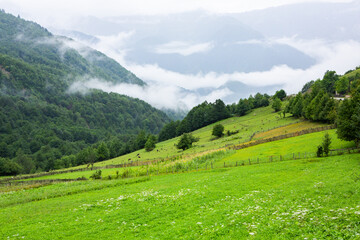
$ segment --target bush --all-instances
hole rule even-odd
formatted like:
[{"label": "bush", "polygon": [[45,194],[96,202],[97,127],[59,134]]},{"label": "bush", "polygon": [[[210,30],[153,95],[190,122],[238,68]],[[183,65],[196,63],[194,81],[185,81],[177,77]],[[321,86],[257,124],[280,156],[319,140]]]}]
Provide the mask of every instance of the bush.
[{"label": "bush", "polygon": [[323,148],[321,145],[317,147],[317,157],[322,157],[323,155]]},{"label": "bush", "polygon": [[214,126],[212,131],[212,135],[217,137],[219,138],[223,136],[224,134],[223,135],[224,130],[224,126],[222,124],[218,124]]},{"label": "bush", "polygon": [[91,179],[101,179],[102,177],[101,178],[102,172],[101,170],[96,170],[95,173],[90,176]]},{"label": "bush", "polygon": [[155,149],[156,145],[156,137],[154,135],[150,135],[147,140],[145,144],[145,150],[148,152],[153,151],[151,150]]},{"label": "bush", "polygon": [[184,133],[177,144],[176,143],[176,147],[179,149],[183,149],[184,150],[188,149],[192,147],[192,143],[195,142],[199,141],[199,138],[196,138],[191,135],[192,134]]},{"label": "bush", "polygon": [[324,136],[323,142],[322,145],[324,154],[327,156],[329,155],[331,140],[331,139],[328,133],[326,132]]}]

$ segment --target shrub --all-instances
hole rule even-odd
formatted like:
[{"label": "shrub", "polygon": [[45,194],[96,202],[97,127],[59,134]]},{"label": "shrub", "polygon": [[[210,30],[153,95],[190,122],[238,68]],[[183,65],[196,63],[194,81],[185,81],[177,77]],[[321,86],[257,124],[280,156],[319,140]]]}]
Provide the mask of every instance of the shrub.
[{"label": "shrub", "polygon": [[331,139],[328,133],[326,132],[324,136],[323,143],[322,142],[323,151],[326,156],[328,156],[330,149]]},{"label": "shrub", "polygon": [[323,148],[321,145],[317,147],[317,157],[322,157],[323,155]]},{"label": "shrub", "polygon": [[212,135],[217,137],[219,138],[223,136],[224,135],[223,131],[224,133],[224,126],[222,124],[218,124],[214,126],[212,131]]},{"label": "shrub", "polygon": [[96,170],[95,173],[94,173],[89,177],[92,179],[101,179],[102,178],[101,174],[102,176],[102,171],[100,170]]},{"label": "shrub", "polygon": [[184,150],[188,149],[192,147],[192,143],[195,142],[199,141],[199,138],[196,138],[191,135],[192,134],[184,133],[177,144],[176,143],[176,147],[179,149],[183,149]]}]

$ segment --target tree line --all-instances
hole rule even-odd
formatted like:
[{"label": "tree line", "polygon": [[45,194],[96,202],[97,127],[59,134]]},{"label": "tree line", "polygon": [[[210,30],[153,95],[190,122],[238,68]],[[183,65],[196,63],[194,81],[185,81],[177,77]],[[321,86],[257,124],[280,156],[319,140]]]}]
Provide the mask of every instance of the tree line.
[{"label": "tree line", "polygon": [[[355,141],[356,145],[359,146],[360,138],[360,79],[359,66],[354,70],[350,70],[343,76],[337,75],[335,71],[327,71],[322,79],[311,81],[305,84],[301,92],[290,98],[289,103],[285,108],[284,111],[290,113],[295,117],[302,117],[309,120],[336,124],[337,128],[337,134],[339,138],[348,141]],[[343,95],[351,95],[351,97],[343,100],[337,100],[333,97],[339,93]]]},{"label": "tree line", "polygon": [[[172,121],[164,126],[160,132],[158,137],[159,141],[164,141],[201,128],[208,125],[235,115],[238,116],[242,116],[246,114],[253,109],[268,106],[270,102],[270,95],[257,93],[254,97],[251,94],[250,97],[246,99],[240,99],[237,104],[226,105],[222,100],[218,99],[213,103],[209,103],[206,101],[192,108],[186,116],[182,121]],[[284,93],[286,97],[286,92],[282,90],[280,94]]]}]

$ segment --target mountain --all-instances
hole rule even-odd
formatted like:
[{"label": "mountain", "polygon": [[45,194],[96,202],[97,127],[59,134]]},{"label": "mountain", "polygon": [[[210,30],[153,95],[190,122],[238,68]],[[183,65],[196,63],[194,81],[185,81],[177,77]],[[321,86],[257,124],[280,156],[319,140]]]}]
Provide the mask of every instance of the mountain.
[{"label": "mountain", "polygon": [[259,31],[268,37],[278,38],[295,36],[301,39],[313,39],[342,40],[360,40],[360,1],[354,1],[345,3],[330,3],[326,2],[312,3],[303,3],[288,5],[244,13],[231,15],[245,24]]},{"label": "mountain", "polygon": [[[54,169],[56,160],[68,155],[76,155],[80,150],[90,147],[96,152],[97,148],[101,142],[105,142],[109,151],[108,157],[125,153],[142,146],[135,145],[136,135],[143,131],[150,133],[158,133],[162,127],[169,119],[166,114],[154,108],[143,101],[114,93],[107,93],[97,90],[91,90],[69,91],[70,87],[79,82],[94,79],[115,84],[120,83],[133,84],[144,86],[144,82],[113,60],[101,53],[80,44],[68,38],[55,36],[46,29],[33,22],[29,22],[1,11],[0,16],[0,157],[19,165],[23,172],[29,172]],[[75,158],[68,165],[76,165],[82,163]]]},{"label": "mountain", "polygon": [[227,15],[219,15],[211,14],[201,11],[192,12],[162,16],[149,16],[117,17],[105,19],[90,17],[79,20],[76,27],[76,31],[68,32],[69,35],[84,41],[91,40],[92,38],[80,36],[76,32],[84,32],[88,35],[95,35],[115,36],[122,32],[131,33],[129,37],[123,41],[123,48],[127,50],[124,59],[128,62],[142,65],[147,64],[155,64],[164,69],[184,74],[193,74],[213,72],[220,73],[263,71],[269,70],[276,65],[287,65],[293,68],[305,69],[315,63],[314,59],[288,45],[276,43],[267,43],[265,36],[259,31],[240,21],[235,17]]}]

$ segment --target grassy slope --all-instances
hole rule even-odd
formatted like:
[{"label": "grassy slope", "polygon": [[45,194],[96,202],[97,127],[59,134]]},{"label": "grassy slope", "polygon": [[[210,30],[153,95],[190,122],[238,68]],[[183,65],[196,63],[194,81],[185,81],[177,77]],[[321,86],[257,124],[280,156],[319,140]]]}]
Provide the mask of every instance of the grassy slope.
[{"label": "grassy slope", "polygon": [[[294,152],[297,158],[300,151],[303,158],[306,151],[307,156],[314,156],[316,151],[316,147],[321,144],[324,132],[318,132],[300,136],[267,143],[235,151],[230,151],[224,156],[218,156],[214,159],[209,159],[214,163],[213,167],[219,167],[223,166],[223,163],[234,165],[236,162],[240,163],[248,164],[249,157],[254,164],[259,157],[259,163],[268,162],[270,156],[273,156],[274,161],[279,161],[279,155],[282,155],[283,159],[291,159]],[[36,178],[34,179],[73,179],[84,176],[84,177],[89,178],[95,171],[94,169],[93,171],[77,172],[53,175]],[[328,132],[332,140],[331,149],[339,149],[353,147],[355,143],[344,141],[338,139],[335,130],[329,130]],[[118,170],[120,174],[125,170],[120,168],[115,168],[113,169],[102,169],[102,175],[105,176],[112,175],[113,177]],[[168,164],[161,164],[160,166],[162,170]],[[133,172],[139,169],[138,167],[133,167]],[[204,164],[200,164],[200,167],[205,168]],[[291,130],[293,125],[288,125]],[[184,160],[178,160],[179,162]],[[139,168],[145,168],[144,166]]]},{"label": "grassy slope", "polygon": [[[278,114],[273,112],[272,108],[270,107],[256,109],[248,115],[241,117],[234,117],[218,122],[224,125],[225,131],[230,130],[232,131],[239,130],[238,134],[223,138],[211,141],[213,137],[211,134],[213,126],[217,123],[202,128],[193,132],[193,135],[200,138],[199,142],[195,143],[193,148],[185,151],[179,150],[173,145],[178,142],[179,137],[162,142],[157,144],[157,148],[159,151],[146,152],[144,149],[130,154],[106,161],[94,164],[97,166],[103,166],[111,164],[116,164],[128,162],[129,157],[133,160],[141,160],[164,158],[171,156],[184,154],[187,155],[224,147],[230,144],[237,144],[249,141],[250,136],[255,132],[260,131],[266,131],[273,128],[297,122],[300,120],[290,117],[284,118],[280,118]],[[141,159],[139,159],[135,156],[140,153]]]},{"label": "grassy slope", "polygon": [[[322,144],[322,140],[325,132],[317,132],[314,133],[303,135],[296,137],[290,138],[272,142],[266,143],[248,148],[243,149],[236,151],[236,153],[222,160],[227,162],[231,162],[250,159],[260,158],[267,158],[271,156],[275,156],[279,157],[280,155],[289,157],[293,156],[294,152],[296,156],[300,152],[302,157],[305,153],[312,154],[316,154],[317,146]],[[340,149],[352,147],[356,145],[352,142],[344,141],[337,138],[336,130],[330,130],[326,132],[328,132],[332,140],[330,147],[332,149]]]},{"label": "grassy slope", "polygon": [[[0,195],[0,222],[0,239],[15,239],[23,237],[27,239],[106,239],[137,238],[148,239],[152,238],[165,239],[179,238],[196,239],[223,238],[227,239],[256,237],[260,239],[353,238],[359,237],[360,229],[360,207],[359,154],[325,158],[291,161],[215,170],[151,177],[150,180],[134,184],[121,184],[124,180],[68,183],[52,185],[45,187]],[[37,198],[41,200],[4,207],[5,202],[12,202],[25,197],[29,200]],[[74,190],[81,188],[83,192],[74,195]],[[91,190],[95,183],[100,190]]]},{"label": "grassy slope", "polygon": [[358,72],[360,75],[360,69],[356,69],[358,70],[355,70],[345,75],[347,77],[352,77],[356,75]]}]

